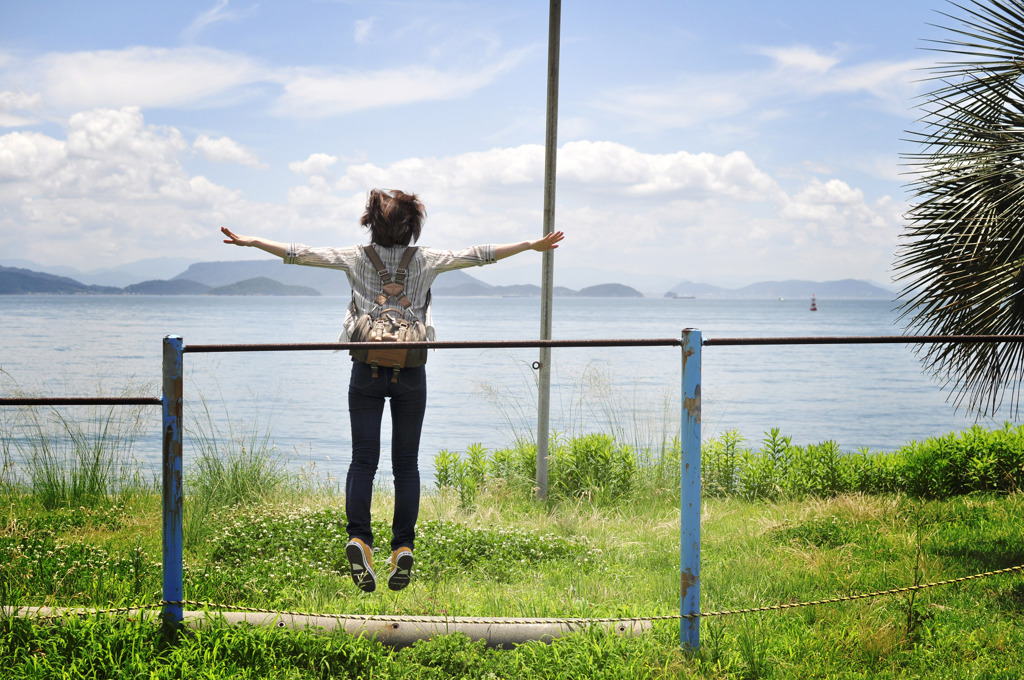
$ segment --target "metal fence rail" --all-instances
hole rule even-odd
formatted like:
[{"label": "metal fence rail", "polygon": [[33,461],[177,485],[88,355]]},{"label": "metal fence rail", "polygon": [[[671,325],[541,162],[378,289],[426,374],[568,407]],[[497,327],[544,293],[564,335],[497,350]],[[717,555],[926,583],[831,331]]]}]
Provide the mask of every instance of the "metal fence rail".
[{"label": "metal fence rail", "polygon": [[175,629],[183,620],[183,519],[182,474],[183,354],[188,353],[273,352],[290,351],[334,351],[369,347],[455,349],[629,347],[675,346],[682,349],[682,433],[680,543],[681,566],[680,637],[683,645],[695,650],[699,645],[701,461],[701,364],[703,346],[726,346],[814,345],[833,344],[906,344],[1024,342],[1024,335],[961,336],[957,335],[894,336],[703,338],[700,329],[685,329],[681,338],[629,339],[486,341],[439,341],[408,343],[328,343],[230,344],[185,345],[180,336],[166,336],[163,340],[163,394],[161,398],[133,397],[0,397],[0,406],[159,405],[163,408],[163,616],[166,624]]},{"label": "metal fence rail", "polygon": [[682,340],[675,338],[661,339],[595,339],[499,341],[445,341],[358,343],[293,343],[271,344],[221,344],[189,345],[184,347],[184,353],[200,353],[282,351],[335,351],[362,348],[383,348],[474,349],[559,347],[622,347],[645,346],[681,346]]},{"label": "metal fence rail", "polygon": [[19,397],[17,398],[0,398],[0,406],[65,406],[88,405],[161,405],[163,400],[159,398],[141,397],[115,398],[91,397],[47,397],[35,398]]},{"label": "metal fence rail", "polygon": [[746,346],[844,344],[916,344],[961,343],[969,344],[991,342],[1024,342],[1024,335],[976,335],[972,336],[954,335],[930,335],[928,336],[830,336],[777,337],[743,338],[739,337],[729,338],[708,338],[703,341],[704,346]]}]

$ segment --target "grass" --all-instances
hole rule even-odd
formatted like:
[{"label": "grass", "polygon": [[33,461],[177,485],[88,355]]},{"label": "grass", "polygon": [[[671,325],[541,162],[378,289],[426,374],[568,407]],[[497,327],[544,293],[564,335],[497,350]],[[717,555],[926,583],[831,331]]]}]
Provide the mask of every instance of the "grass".
[{"label": "grass", "polygon": [[[152,619],[97,616],[64,619],[54,626],[9,619],[0,621],[0,661],[12,677],[192,677],[184,668],[213,677],[319,678],[324,677],[972,677],[1017,678],[1024,675],[1024,578],[1003,576],[896,597],[704,620],[701,653],[692,657],[679,649],[678,622],[656,622],[651,632],[628,640],[593,631],[547,645],[530,643],[511,651],[491,651],[458,636],[445,636],[401,651],[344,635],[210,626],[172,648],[163,647]],[[415,581],[405,592],[364,595],[354,588],[341,561],[344,517],[333,497],[220,509],[208,519],[216,528],[208,544],[190,547],[187,558],[186,597],[229,604],[319,612],[435,615],[615,617],[673,614],[678,611],[678,510],[672,498],[656,497],[621,505],[580,502],[541,506],[495,490],[485,490],[468,510],[447,490],[431,494],[425,504]],[[702,610],[731,609],[825,598],[965,575],[1024,563],[1024,499],[1019,495],[974,495],[939,502],[858,494],[801,502],[708,498],[703,509]],[[47,510],[32,495],[8,495],[0,519],[0,573],[5,603],[108,607],[159,600],[158,498],[89,511]],[[381,497],[375,517],[387,517],[388,499]],[[386,545],[387,526],[374,527]]]},{"label": "grass", "polygon": [[138,463],[131,452],[144,426],[143,411],[140,407],[129,408],[111,406],[81,409],[75,415],[62,408],[23,408],[19,414],[16,427],[0,422],[4,434],[0,462],[0,492],[12,489],[17,481],[13,460],[15,456],[26,461],[30,484],[34,494],[47,509],[67,506],[90,507],[106,503],[111,496],[129,496],[145,484],[141,476]]},{"label": "grass", "polygon": [[[912,605],[905,596],[796,610],[704,620],[702,653],[692,657],[679,650],[677,622],[658,622],[650,634],[626,640],[595,631],[547,645],[528,644],[511,652],[492,652],[451,635],[400,652],[342,635],[237,629],[216,624],[172,649],[163,649],[153,623],[99,616],[47,626],[6,619],[0,659],[20,677],[62,677],[57,670],[80,664],[108,664],[101,677],[131,677],[138,672],[172,678],[181,666],[253,677],[335,677],[412,677],[595,677],[747,677],[853,677],[851,666],[872,677],[1020,677],[1023,668],[1017,652],[1024,640],[1024,582],[1007,576],[920,592]],[[580,504],[547,508],[485,493],[472,510],[459,509],[457,500],[438,492],[427,503],[416,580],[407,591],[366,596],[356,591],[338,561],[343,541],[333,503],[226,511],[212,520],[221,527],[208,547],[190,553],[186,596],[243,605],[348,613],[598,617],[673,614],[678,608],[678,514],[673,504],[662,498],[628,508]],[[926,581],[963,575],[1022,562],[1024,500],[1017,495],[971,497],[939,502],[855,495],[803,503],[710,499],[704,507],[703,609],[716,610],[820,598],[907,585],[920,568]],[[15,512],[4,515],[4,579],[9,603],[98,606],[157,600],[160,572],[140,529],[158,522],[154,503],[78,515],[47,511],[24,497]]]},{"label": "grass", "polygon": [[[223,435],[212,431],[191,433],[203,477],[189,480],[192,530],[186,534],[185,597],[230,605],[331,613],[544,617],[617,617],[675,615],[679,606],[678,448],[670,444],[653,453],[607,435],[554,436],[550,502],[532,502],[531,447],[525,441],[500,452],[471,446],[464,455],[446,451],[438,467],[440,486],[423,497],[414,583],[403,592],[363,594],[352,585],[343,556],[345,518],[342,499],[310,479],[287,472],[269,439],[253,422]],[[679,621],[657,621],[646,634],[625,639],[594,629],[549,644],[529,643],[510,651],[493,651],[454,633],[398,650],[342,634],[235,627],[215,620],[169,646],[160,636],[154,615],[65,617],[52,625],[0,616],[0,662],[5,678],[133,678],[137,677],[366,678],[819,678],[1024,678],[1024,578],[1018,573],[896,596],[702,620],[700,653],[690,654],[679,647]],[[822,599],[974,574],[1024,564],[1024,496],[1017,490],[1018,430],[1009,427],[993,432],[969,431],[910,445],[893,454],[838,454],[826,444],[799,447],[774,431],[755,449],[733,435],[705,446],[705,499],[702,509],[702,610],[711,611]],[[144,483],[85,496],[89,504],[53,503],[44,476],[14,474],[10,448],[4,448],[4,475],[0,481],[0,605],[117,607],[160,600],[160,498],[156,489]],[[388,545],[391,498],[378,492],[374,510],[378,545]],[[899,482],[912,493],[889,489]]]}]

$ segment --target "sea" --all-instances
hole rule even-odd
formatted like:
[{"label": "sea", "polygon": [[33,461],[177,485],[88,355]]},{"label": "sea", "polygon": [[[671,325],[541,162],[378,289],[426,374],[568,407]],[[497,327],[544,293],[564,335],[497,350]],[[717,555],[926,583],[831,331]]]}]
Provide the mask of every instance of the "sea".
[{"label": "sea", "polygon": [[[339,297],[109,296],[38,296],[0,296],[0,396],[160,396],[162,339],[179,334],[187,344],[335,342],[348,299]],[[702,438],[708,440],[734,430],[755,449],[773,427],[799,445],[833,440],[845,451],[891,451],[910,441],[948,434],[974,425],[1001,427],[1005,417],[981,418],[952,406],[951,395],[926,373],[911,345],[863,345],[707,346],[702,351]],[[350,448],[346,399],[350,357],[344,352],[185,353],[185,466],[212,433],[225,448],[263,438],[289,466],[312,473],[329,485],[344,479]],[[684,328],[700,329],[704,338],[803,336],[884,336],[902,334],[892,301],[817,299],[817,311],[810,311],[810,299],[751,300],[555,297],[552,308],[554,339],[679,338]],[[550,423],[556,437],[603,431],[629,445],[656,451],[679,433],[681,418],[681,350],[677,347],[601,347],[553,348]],[[523,349],[441,349],[431,351],[428,363],[428,407],[421,444],[421,469],[425,484],[433,481],[433,455],[442,450],[461,453],[474,443],[492,450],[536,437],[538,348]],[[436,297],[433,304],[438,340],[531,340],[540,336],[539,298]],[[160,469],[160,407],[142,407],[145,426],[131,453],[143,471]],[[111,407],[59,407],[60,417],[102,421]],[[388,476],[391,423],[385,410],[381,460],[382,480]],[[17,467],[19,446],[7,447]],[[0,424],[16,419],[11,406]],[[17,437],[17,429],[8,428],[7,438]]]}]

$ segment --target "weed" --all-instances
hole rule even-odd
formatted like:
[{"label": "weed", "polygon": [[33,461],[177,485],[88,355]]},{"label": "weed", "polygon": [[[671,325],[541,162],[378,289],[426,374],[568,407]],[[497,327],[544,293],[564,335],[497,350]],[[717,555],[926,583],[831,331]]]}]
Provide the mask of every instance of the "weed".
[{"label": "weed", "polygon": [[765,643],[757,621],[753,623],[745,616],[742,621],[741,628],[737,638],[738,649],[743,666],[740,676],[745,680],[756,680],[767,676],[771,673],[772,665],[765,652]]},{"label": "weed", "polygon": [[782,528],[775,531],[776,536],[782,541],[793,541],[821,548],[837,548],[853,542],[859,533],[856,524],[852,521],[834,515],[826,517],[817,517],[794,526]]},{"label": "weed", "polygon": [[[183,529],[185,541],[191,545],[203,544],[208,539],[212,530],[208,519],[211,514],[225,508],[270,502],[278,496],[291,478],[286,471],[286,461],[276,450],[269,430],[260,430],[258,414],[254,414],[251,422],[240,425],[235,423],[227,412],[220,419],[214,416],[206,399],[199,398],[199,409],[190,413],[186,430],[192,449],[197,452],[194,460],[188,461],[185,478],[188,502],[185,506]],[[218,423],[227,423],[227,432],[223,432]]]},{"label": "weed", "polygon": [[506,581],[523,574],[543,562],[570,559],[585,567],[592,562],[588,547],[579,539],[569,539],[549,533],[543,534],[516,528],[474,528],[450,521],[428,520],[419,524],[417,545],[417,576],[435,579],[464,572],[478,566],[487,565],[488,577]]},{"label": "weed", "polygon": [[88,416],[72,417],[65,408],[54,407],[21,409],[13,420],[4,424],[2,469],[0,473],[0,489],[8,496],[14,487],[14,470],[12,448],[27,469],[28,487],[46,508],[69,507],[96,507],[112,496],[130,497],[146,486],[141,477],[138,463],[132,454],[135,442],[144,429],[143,407],[110,406],[103,409],[96,407],[87,409]]},{"label": "weed", "polygon": [[[191,591],[199,594],[202,598],[228,602],[279,601],[284,595],[316,588],[323,578],[347,573],[348,566],[344,558],[344,547],[347,542],[344,512],[329,509],[314,510],[300,508],[283,511],[251,510],[236,514],[225,527],[214,533],[208,543],[208,561],[200,568],[186,569],[186,583]],[[374,525],[375,532],[387,533],[384,526]]]},{"label": "weed", "polygon": [[742,451],[741,446],[744,440],[737,431],[728,431],[718,439],[712,439],[702,447],[702,490],[705,495],[712,497],[731,496],[736,494],[739,487],[740,468]]}]

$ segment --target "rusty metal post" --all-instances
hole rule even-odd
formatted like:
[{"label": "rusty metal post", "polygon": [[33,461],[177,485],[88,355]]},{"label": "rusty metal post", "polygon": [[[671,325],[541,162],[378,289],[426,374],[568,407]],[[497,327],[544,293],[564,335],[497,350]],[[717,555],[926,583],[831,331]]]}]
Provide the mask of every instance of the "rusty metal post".
[{"label": "rusty metal post", "polygon": [[[183,509],[182,488],[183,342],[180,336],[168,335],[163,340],[163,448],[162,452],[163,540],[162,564],[163,574],[163,600],[170,602],[180,602],[183,598]],[[163,614],[165,629],[172,632],[176,630],[183,618],[182,605],[164,605]]]},{"label": "rusty metal post", "polygon": [[681,644],[693,651],[697,651],[699,644],[700,577],[701,453],[701,358],[702,332],[696,329],[685,329],[682,333],[682,406],[681,503],[681,588],[680,611],[682,617],[680,627]]}]

